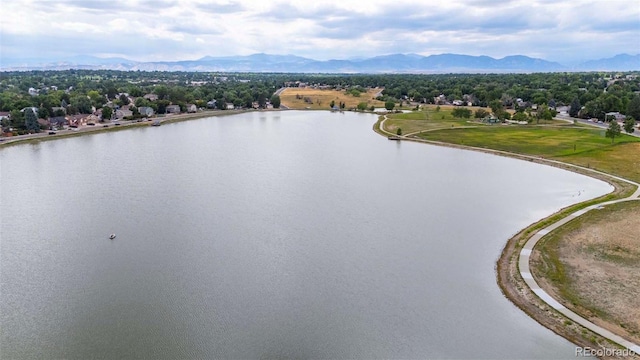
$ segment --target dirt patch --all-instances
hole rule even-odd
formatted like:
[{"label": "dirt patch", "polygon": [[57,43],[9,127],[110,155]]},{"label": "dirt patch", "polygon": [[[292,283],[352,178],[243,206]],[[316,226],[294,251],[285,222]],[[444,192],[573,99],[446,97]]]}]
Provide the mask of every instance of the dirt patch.
[{"label": "dirt patch", "polygon": [[362,102],[367,103],[367,109],[371,106],[378,107],[384,107],[384,102],[375,99],[376,96],[382,89],[371,88],[357,96],[348,93],[344,90],[319,89],[309,88],[286,88],[280,95],[282,105],[292,109],[302,109],[325,110],[331,109],[331,101],[338,107],[341,102],[345,104],[344,110],[356,108],[358,104]]},{"label": "dirt patch", "polygon": [[[636,343],[640,343],[640,253],[640,201],[630,201],[622,203],[610,205],[600,210],[594,210],[550,235],[550,239],[543,244],[541,248],[533,253],[534,274],[542,287],[564,301],[564,305],[595,323]],[[552,267],[560,267],[557,277],[542,276]]]}]

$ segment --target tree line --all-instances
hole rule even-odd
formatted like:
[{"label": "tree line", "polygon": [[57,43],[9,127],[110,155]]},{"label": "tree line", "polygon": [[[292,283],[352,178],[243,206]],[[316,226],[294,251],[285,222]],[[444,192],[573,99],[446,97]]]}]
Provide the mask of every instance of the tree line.
[{"label": "tree line", "polygon": [[[0,111],[11,112],[12,126],[26,128],[25,108],[35,108],[37,119],[60,115],[62,107],[67,114],[86,113],[102,108],[108,103],[117,106],[130,105],[135,107],[150,106],[158,113],[163,113],[169,104],[177,104],[184,110],[185,104],[194,104],[198,107],[207,107],[214,103],[217,108],[225,109],[228,102],[237,107],[251,107],[256,103],[262,108],[268,101],[279,102],[279,98],[273,96],[276,90],[290,83],[316,84],[346,90],[356,97],[368,87],[384,87],[381,99],[390,106],[392,102],[435,103],[442,100],[450,102],[461,100],[473,106],[491,107],[494,113],[504,118],[511,116],[505,109],[515,109],[518,117],[531,119],[531,109],[536,109],[536,117],[549,118],[558,106],[569,106],[569,114],[576,117],[606,119],[606,113],[617,112],[640,120],[640,72],[612,73],[596,72],[580,73],[490,74],[307,74],[269,73],[235,73],[91,70],[0,72]],[[150,100],[142,97],[146,94],[155,94],[158,99]],[[134,99],[134,104],[128,104],[129,98]],[[457,114],[466,118],[466,114]]]}]

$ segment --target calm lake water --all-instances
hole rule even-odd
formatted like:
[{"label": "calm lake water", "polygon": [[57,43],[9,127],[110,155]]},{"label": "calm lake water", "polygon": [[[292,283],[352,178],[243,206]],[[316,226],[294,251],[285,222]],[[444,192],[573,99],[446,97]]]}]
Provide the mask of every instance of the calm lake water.
[{"label": "calm lake water", "polygon": [[395,358],[574,358],[575,346],[534,322],[504,298],[495,282],[495,263],[507,239],[523,227],[569,204],[595,197],[613,189],[605,183],[562,170],[498,156],[421,144],[391,142],[370,130],[376,117],[366,114],[291,111],[241,114],[11,147],[1,149],[0,329],[2,358]]}]

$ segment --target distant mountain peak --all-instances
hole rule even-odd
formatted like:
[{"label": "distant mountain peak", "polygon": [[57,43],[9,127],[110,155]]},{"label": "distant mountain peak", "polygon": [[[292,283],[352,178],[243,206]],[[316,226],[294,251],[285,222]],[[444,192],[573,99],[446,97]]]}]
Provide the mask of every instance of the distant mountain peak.
[{"label": "distant mountain peak", "polygon": [[572,67],[565,66],[559,63],[517,54],[497,59],[486,55],[478,56],[448,53],[425,56],[413,53],[403,54],[399,53],[382,55],[367,58],[337,59],[323,61],[292,55],[282,55],[257,53],[244,56],[227,56],[223,57],[205,56],[196,60],[141,62],[116,57],[106,58],[80,55],[52,61],[29,59],[14,60],[2,59],[0,66],[1,70],[43,70],[47,69],[60,70],[73,68],[157,71],[197,71],[242,72],[357,73],[442,73],[451,72],[474,73],[506,72],[598,71],[602,70],[621,71],[640,70],[640,55],[618,54],[610,58],[587,61]]}]

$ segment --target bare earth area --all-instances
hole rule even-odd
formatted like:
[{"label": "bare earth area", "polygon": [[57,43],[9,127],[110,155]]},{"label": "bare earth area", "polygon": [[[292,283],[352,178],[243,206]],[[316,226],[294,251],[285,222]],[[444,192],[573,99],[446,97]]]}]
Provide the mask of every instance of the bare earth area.
[{"label": "bare earth area", "polygon": [[559,299],[566,299],[563,304],[593,322],[636,343],[640,341],[640,201],[629,201],[589,212],[575,222],[551,234],[545,246],[552,256],[541,256],[540,251],[534,251],[532,262],[537,270],[537,275],[552,274],[549,279],[537,276],[540,285]]}]

